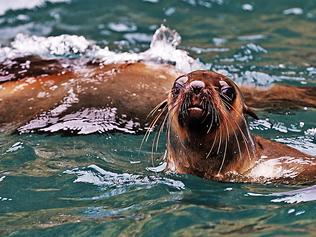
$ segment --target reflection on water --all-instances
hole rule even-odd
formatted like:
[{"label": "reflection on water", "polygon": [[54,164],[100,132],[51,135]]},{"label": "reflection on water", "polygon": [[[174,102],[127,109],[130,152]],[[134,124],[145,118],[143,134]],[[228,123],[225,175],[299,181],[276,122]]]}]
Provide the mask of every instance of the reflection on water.
[{"label": "reflection on water", "polygon": [[126,173],[120,174],[115,173],[103,170],[103,169],[95,165],[90,165],[85,169],[79,169],[67,170],[63,173],[68,174],[73,174],[78,175],[74,183],[80,182],[85,183],[89,183],[100,186],[107,187],[126,187],[132,185],[138,186],[141,185],[151,186],[159,183],[168,185],[177,189],[184,189],[184,184],[180,181],[176,181],[171,179],[163,178],[152,176],[143,177],[138,175],[134,175]]},{"label": "reflection on water", "polygon": [[[280,198],[277,198],[270,201],[274,202],[278,202],[293,203],[307,202],[316,200],[316,186],[311,186],[311,187],[300,189],[292,191],[285,192],[281,193],[277,193],[270,195],[273,196],[280,196]],[[301,214],[302,214],[306,211],[302,211]]]},{"label": "reflection on water", "polygon": [[[159,165],[165,149],[165,138],[163,133],[157,152],[153,154],[150,140],[139,150],[143,135],[110,133],[101,135],[74,136],[25,134],[0,134],[0,236],[7,236],[168,236],[171,232],[176,236],[212,236],[225,234],[233,236],[256,235],[280,235],[313,236],[315,232],[315,186],[264,185],[214,182],[187,175],[156,173],[146,168]],[[315,86],[315,60],[316,3],[309,1],[282,0],[278,1],[192,0],[178,1],[148,0],[130,1],[94,0],[88,3],[82,0],[18,1],[0,2],[0,60],[32,53],[51,59],[57,58],[65,60],[69,58],[95,59],[107,62],[146,59],[174,63],[179,70],[188,71],[198,68],[208,68],[227,74],[238,83],[265,86],[275,83],[286,83],[301,86]],[[293,111],[259,112],[260,121],[250,121],[252,132],[293,146],[307,153],[315,155],[315,111],[309,108]],[[76,117],[88,122],[90,113],[99,114],[100,121],[92,121],[96,126],[90,129],[83,123],[78,130],[88,134],[96,128],[134,131],[133,126],[127,122],[126,127],[117,129],[112,116],[115,111],[103,111],[90,109],[60,119],[69,127],[77,126]],[[68,104],[77,101],[69,92],[69,99],[49,112],[51,118],[63,111]],[[43,129],[59,130],[43,114],[38,117],[37,126],[44,123]],[[111,120],[110,127],[103,127],[104,120]],[[32,124],[27,124],[23,129],[32,131]],[[152,37],[162,23],[171,29],[163,27]],[[27,62],[23,62],[24,70],[29,66]]]}]

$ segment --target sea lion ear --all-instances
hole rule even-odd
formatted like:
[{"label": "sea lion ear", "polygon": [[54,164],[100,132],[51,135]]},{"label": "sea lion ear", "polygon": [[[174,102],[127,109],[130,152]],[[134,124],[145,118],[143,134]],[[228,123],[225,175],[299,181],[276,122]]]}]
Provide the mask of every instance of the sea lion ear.
[{"label": "sea lion ear", "polygon": [[243,111],[246,115],[247,114],[255,119],[257,119],[258,121],[259,118],[256,114],[253,109],[250,108],[246,105],[244,105],[244,107]]}]

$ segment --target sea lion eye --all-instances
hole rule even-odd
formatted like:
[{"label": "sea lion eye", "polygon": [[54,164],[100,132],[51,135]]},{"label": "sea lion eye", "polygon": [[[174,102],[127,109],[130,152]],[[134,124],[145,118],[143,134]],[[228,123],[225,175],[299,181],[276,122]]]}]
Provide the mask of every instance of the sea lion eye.
[{"label": "sea lion eye", "polygon": [[220,89],[220,95],[225,101],[226,99],[226,101],[231,103],[233,100],[235,96],[235,92],[233,88],[224,81],[220,81],[221,88]]},{"label": "sea lion eye", "polygon": [[174,83],[172,91],[173,95],[176,96],[180,93],[181,88],[183,88],[185,84],[188,80],[189,79],[185,76],[178,78]]},{"label": "sea lion eye", "polygon": [[221,94],[224,98],[225,99],[229,101],[230,103],[233,100],[234,96],[234,91],[232,87],[222,87],[221,90]]}]

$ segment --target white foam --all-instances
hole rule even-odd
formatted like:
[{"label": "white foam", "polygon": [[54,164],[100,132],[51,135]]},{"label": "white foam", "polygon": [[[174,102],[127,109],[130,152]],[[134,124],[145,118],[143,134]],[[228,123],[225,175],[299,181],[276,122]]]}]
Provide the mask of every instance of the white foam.
[{"label": "white foam", "polygon": [[291,9],[287,9],[283,11],[283,14],[288,15],[302,15],[303,13],[303,9],[299,8],[289,8]]},{"label": "white foam", "polygon": [[304,153],[314,156],[316,155],[316,145],[310,137],[306,136],[298,136],[300,137],[290,138],[282,138],[274,139],[278,142],[283,143],[294,148],[299,150]]},{"label": "white foam", "polygon": [[73,183],[87,183],[99,186],[113,186],[117,187],[124,186],[138,185],[153,186],[159,184],[163,184],[181,190],[185,189],[185,185],[181,181],[175,180],[169,178],[165,178],[157,176],[144,176],[126,173],[119,174],[113,172],[107,171],[93,164],[83,169],[79,169],[67,170],[63,172],[66,174],[73,174],[77,176]]},{"label": "white foam", "polygon": [[[314,185],[309,187],[283,192],[267,194],[255,193],[247,193],[246,196],[259,197],[263,197],[261,196],[268,197],[278,197],[271,200],[271,202],[278,203],[282,202],[291,204],[304,202],[315,201],[316,199],[316,185]],[[288,210],[288,214],[292,214],[299,215],[304,213],[304,211],[297,211],[293,208],[292,208]]]},{"label": "white foam", "polygon": [[[105,64],[126,62],[145,61],[166,62],[174,64],[177,70],[181,72],[188,72],[199,69],[205,69],[205,65],[203,64],[197,59],[190,57],[186,51],[177,48],[181,42],[181,37],[177,32],[162,25],[153,35],[149,49],[141,53],[117,52],[112,51],[107,47],[102,48],[93,42],[88,40],[84,36],[68,35],[52,36],[48,37],[30,36],[23,34],[18,34],[8,47],[4,47],[0,48],[0,61],[12,58],[28,55],[37,55],[44,58],[67,57],[78,55],[86,57],[92,60],[99,60]],[[131,35],[126,36],[131,37]]]},{"label": "white foam", "polygon": [[188,72],[199,69],[204,69],[205,65],[200,62],[196,59],[190,57],[186,51],[177,48],[181,42],[181,36],[175,31],[168,28],[163,25],[158,29],[157,29],[152,38],[151,44],[149,49],[143,52],[139,53],[118,53],[111,51],[106,47],[102,49],[97,46],[94,47],[94,51],[91,52],[90,57],[95,56],[93,57],[99,59],[107,64],[110,63],[116,63],[128,61],[137,61],[141,60],[146,61],[158,61],[171,62],[175,64],[176,69],[182,72]]},{"label": "white foam", "polygon": [[243,10],[246,11],[253,11],[253,5],[246,3],[248,4],[243,4],[242,7]]},{"label": "white foam", "polygon": [[[21,142],[17,142],[10,147],[10,148],[6,150],[6,153],[14,152],[18,150],[23,148],[23,143]],[[1,182],[1,178],[0,180]]]},{"label": "white foam", "polygon": [[108,24],[108,26],[112,31],[121,32],[130,32],[135,31],[137,30],[137,26],[135,24],[120,22],[116,23],[112,22]]},{"label": "white foam", "polygon": [[[273,196],[281,196],[281,198],[277,198],[270,201],[279,203],[277,202],[294,203],[299,203],[304,202],[315,201],[316,199],[316,185],[313,186],[301,189],[286,192],[278,193],[274,193],[270,195]],[[291,211],[292,214],[295,211]]]},{"label": "white foam", "polygon": [[301,172],[303,168],[298,168],[294,165],[293,167],[289,166],[289,168],[285,168],[281,165],[284,164],[289,164],[307,165],[312,164],[314,161],[311,159],[297,157],[283,156],[285,157],[281,157],[274,159],[269,159],[265,160],[263,159],[268,157],[263,157],[251,171],[248,175],[252,178],[258,179],[263,178],[268,180],[280,178],[295,178]]},{"label": "white foam", "polygon": [[0,182],[1,182],[7,177],[5,176],[1,176],[0,178]]},{"label": "white foam", "polygon": [[43,57],[62,56],[66,56],[74,54],[80,54],[86,52],[90,44],[90,42],[82,36],[68,35],[54,36],[48,37],[30,36],[23,34],[18,34],[15,38],[10,47],[0,48],[0,59],[12,58],[20,56],[29,55],[38,55]]},{"label": "white foam", "polygon": [[316,137],[316,128],[312,128],[308,129],[304,132],[306,136],[307,135]]}]

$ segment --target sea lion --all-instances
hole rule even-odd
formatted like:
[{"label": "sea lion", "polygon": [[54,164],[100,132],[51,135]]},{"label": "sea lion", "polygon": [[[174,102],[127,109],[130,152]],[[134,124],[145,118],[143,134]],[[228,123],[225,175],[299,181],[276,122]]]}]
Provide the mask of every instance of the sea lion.
[{"label": "sea lion", "polygon": [[149,112],[161,99],[167,95],[170,85],[179,74],[171,65],[144,63],[133,63],[102,65],[86,64],[80,65],[77,61],[72,61],[70,66],[56,73],[37,75],[33,77],[28,76],[21,79],[11,79],[0,84],[0,129],[4,132],[70,132],[82,134],[97,132],[108,132],[115,131],[134,132],[142,129],[145,125],[146,118]]},{"label": "sea lion", "polygon": [[[138,62],[111,64],[93,63],[80,59],[46,60],[32,55],[24,58],[12,59],[0,65],[0,132],[17,132],[21,133],[30,132],[58,132],[80,134],[87,134],[97,132],[121,131],[130,133],[143,132],[148,125],[147,115],[159,102],[165,99],[176,78],[184,73],[177,70],[175,66],[170,64],[154,62]],[[239,87],[246,99],[249,106],[262,109],[278,109],[297,108],[303,106],[316,107],[316,89],[307,87],[297,87],[282,85],[275,85],[267,89],[261,89],[253,87]],[[278,93],[284,90],[288,93]]]},{"label": "sea lion", "polygon": [[303,153],[295,149],[279,143],[270,141],[250,133],[245,115],[257,118],[253,110],[249,108],[244,99],[242,92],[236,84],[223,75],[215,72],[200,70],[183,75],[177,78],[174,83],[165,105],[168,109],[167,122],[168,131],[166,160],[168,169],[182,174],[193,174],[204,178],[225,181],[247,181],[256,182],[279,181],[284,183],[311,182],[316,180],[316,158]]},{"label": "sea lion", "polygon": [[[239,181],[278,180],[298,181],[302,182],[312,180],[315,176],[315,159],[287,146],[250,134],[245,115],[256,116],[251,107],[262,109],[298,108],[304,106],[316,108],[316,91],[314,87],[297,87],[282,85],[275,85],[266,89],[242,86],[238,87],[231,80],[217,73],[208,71],[197,71],[181,76],[183,72],[177,71],[173,65],[154,62],[138,62],[102,65],[79,60],[42,60],[37,57],[29,57],[25,59],[18,58],[14,64],[0,64],[0,131],[5,132],[68,132],[80,134],[120,131],[131,133],[142,132],[149,126],[151,128],[160,118],[156,116],[153,124],[148,123],[149,112],[156,106],[154,113],[160,110],[162,116],[168,106],[168,151],[167,160],[169,169],[182,173],[190,173],[204,177],[226,181],[239,180]],[[265,167],[269,167],[270,174],[266,173]],[[20,68],[27,61],[28,66]],[[168,100],[163,100],[169,95]]]}]

